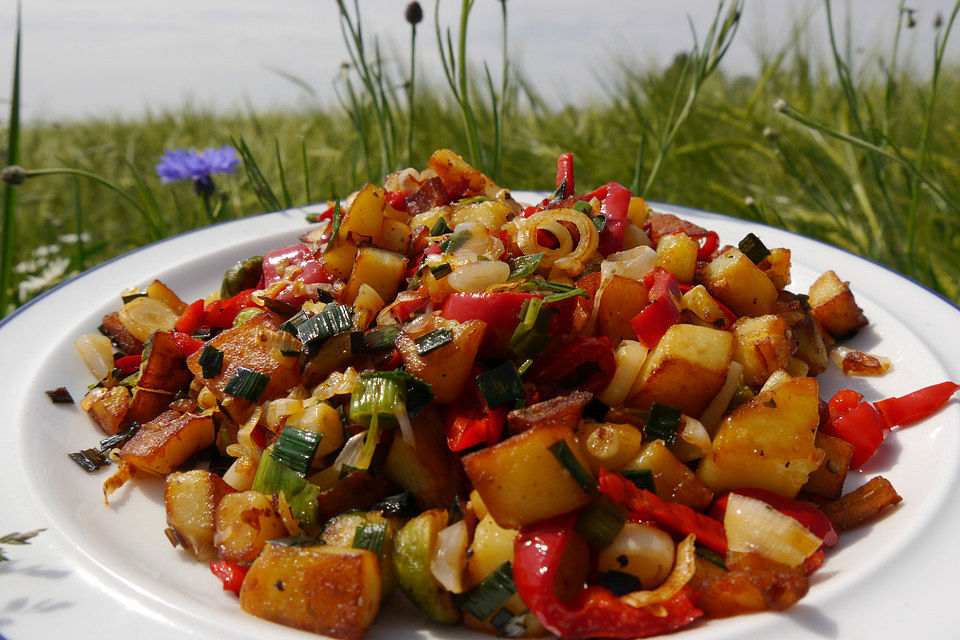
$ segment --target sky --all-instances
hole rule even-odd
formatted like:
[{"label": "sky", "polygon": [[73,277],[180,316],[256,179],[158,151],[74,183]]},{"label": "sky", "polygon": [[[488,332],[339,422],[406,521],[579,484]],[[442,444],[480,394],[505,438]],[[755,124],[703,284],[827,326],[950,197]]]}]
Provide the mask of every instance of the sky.
[{"label": "sky", "polygon": [[[334,0],[285,0],[269,3],[257,0],[23,0],[22,109],[27,121],[128,116],[191,105],[226,110],[329,104],[334,100],[333,81],[346,57]],[[666,63],[692,44],[690,24],[702,38],[717,6],[713,0],[603,0],[508,0],[510,54],[553,106],[600,97],[615,60],[640,65]],[[797,25],[805,25],[810,49],[826,52],[825,13],[821,3],[780,0],[747,0],[742,26],[724,64],[725,72],[750,74],[758,71],[758,52],[771,52],[788,40]],[[856,56],[889,45],[899,6],[894,0],[853,0],[834,3],[837,18],[849,15]],[[360,0],[364,30],[378,37],[388,56],[404,67],[409,53],[409,25],[402,20],[406,0]],[[476,0],[470,22],[470,58],[477,63],[486,60],[495,71],[500,67],[500,1]],[[933,47],[935,14],[948,14],[953,4],[944,0],[911,0],[907,5],[916,8],[917,26],[906,33],[905,44],[921,70]],[[0,101],[10,86],[16,3],[10,0],[0,6]],[[418,70],[437,81],[439,74],[432,2],[423,2],[425,17],[418,31]],[[442,0],[439,19],[446,26],[455,27],[461,2]],[[283,74],[299,77],[313,89],[313,96]],[[955,36],[949,55],[956,62],[960,43]]]}]

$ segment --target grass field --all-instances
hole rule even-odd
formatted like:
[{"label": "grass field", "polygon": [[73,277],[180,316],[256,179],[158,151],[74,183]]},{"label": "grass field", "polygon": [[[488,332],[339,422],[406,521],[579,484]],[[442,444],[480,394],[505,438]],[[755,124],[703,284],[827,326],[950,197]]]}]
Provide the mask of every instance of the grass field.
[{"label": "grass field", "polygon": [[[923,78],[895,66],[897,39],[891,33],[889,49],[853,65],[832,51],[807,52],[797,39],[763,61],[763,72],[756,77],[726,77],[718,70],[698,78],[698,62],[708,62],[706,48],[661,69],[624,63],[611,72],[606,92],[592,96],[588,106],[556,110],[546,107],[515,74],[504,92],[480,82],[470,83],[475,129],[464,128],[463,110],[446,86],[417,87],[411,150],[412,166],[422,167],[437,147],[482,154],[481,167],[500,174],[500,184],[517,189],[552,190],[557,155],[569,151],[576,157],[577,184],[582,190],[615,179],[650,199],[695,207],[766,222],[826,241],[891,267],[960,302],[960,125],[954,116],[960,109],[960,68],[935,60],[934,73]],[[90,178],[65,175],[37,175],[18,188],[11,298],[18,305],[59,280],[103,260],[165,236],[207,223],[209,218],[189,183],[162,185],[153,168],[165,148],[221,146],[243,138],[273,192],[273,198],[243,170],[216,179],[223,200],[218,220],[345,195],[366,181],[383,176],[384,129],[378,127],[376,95],[358,90],[352,107],[270,113],[220,115],[188,109],[126,121],[96,121],[29,126],[20,131],[20,165],[29,170],[64,167],[96,174],[122,189],[126,197]],[[383,98],[393,117],[394,164],[406,167],[407,110],[402,89]],[[952,17],[946,16],[938,43],[948,38]],[[496,153],[499,127],[503,152]]]}]

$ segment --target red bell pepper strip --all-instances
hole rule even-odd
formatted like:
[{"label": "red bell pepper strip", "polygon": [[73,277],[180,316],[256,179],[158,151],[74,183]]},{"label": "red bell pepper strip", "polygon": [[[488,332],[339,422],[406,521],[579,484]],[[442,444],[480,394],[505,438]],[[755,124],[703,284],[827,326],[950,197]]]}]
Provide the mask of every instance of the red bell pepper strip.
[{"label": "red bell pepper strip", "polygon": [[640,342],[649,349],[653,349],[670,327],[678,322],[680,315],[680,310],[676,303],[668,296],[662,296],[649,304],[630,321],[630,325],[636,334]]},{"label": "red bell pepper strip", "polygon": [[867,402],[860,402],[856,407],[838,415],[820,426],[820,432],[826,435],[838,437],[852,444],[854,448],[850,463],[851,468],[857,469],[865,463],[883,441],[885,436],[884,430],[887,425],[883,418],[873,405]]},{"label": "red bell pepper strip", "polygon": [[232,327],[235,318],[242,309],[255,305],[252,299],[253,288],[241,292],[231,298],[211,302],[205,305],[202,324],[215,328],[225,329]]},{"label": "red bell pepper strip", "polygon": [[700,244],[697,255],[697,259],[700,261],[705,261],[715,252],[719,245],[719,236],[714,230],[707,233],[709,234],[696,238]]},{"label": "red bell pepper strip", "polygon": [[831,420],[857,407],[863,399],[863,395],[851,389],[841,389],[835,393],[828,403],[828,408]]},{"label": "red bell pepper strip", "polygon": [[682,504],[665,501],[652,492],[638,488],[631,482],[619,474],[601,468],[599,474],[599,491],[615,502],[622,504],[632,512],[631,516],[652,520],[683,535],[694,534],[698,542],[723,555],[727,550],[727,542],[722,522],[701,514]]},{"label": "red bell pepper strip", "polygon": [[622,250],[626,231],[627,219],[631,196],[631,192],[617,183],[608,183],[606,195],[601,204],[600,213],[605,219],[604,229],[600,234],[598,249],[601,254],[605,256]]},{"label": "red bell pepper strip", "polygon": [[399,211],[406,211],[406,194],[401,191],[390,191],[387,195],[387,203],[393,208]]},{"label": "red bell pepper strip", "polygon": [[142,358],[141,354],[119,357],[114,363],[114,368],[119,370],[120,375],[125,376],[132,374],[139,369]]},{"label": "red bell pepper strip", "polygon": [[174,326],[175,330],[189,335],[195,333],[200,326],[203,320],[204,306],[204,301],[199,299],[187,306],[183,313]]},{"label": "red bell pepper strip", "polygon": [[681,286],[674,275],[661,267],[656,267],[643,276],[643,282],[648,291],[649,298],[653,300],[665,295],[670,295],[677,299],[681,297]]},{"label": "red bell pepper strip", "polygon": [[574,178],[573,157],[572,153],[564,153],[559,156],[557,163],[556,189],[560,189],[561,185],[565,185],[564,192],[561,197],[573,196],[575,189]]},{"label": "red bell pepper strip", "polygon": [[702,615],[691,600],[692,591],[686,586],[670,599],[653,607],[633,607],[617,597],[608,589],[597,586],[587,587],[571,600],[561,601],[554,591],[554,583],[560,569],[565,548],[572,537],[576,516],[567,515],[540,523],[532,527],[522,529],[515,540],[513,574],[518,595],[545,627],[552,633],[567,640],[586,638],[639,638],[666,633],[685,626]]},{"label": "red bell pepper strip", "polygon": [[960,388],[957,383],[948,381],[923,388],[903,396],[885,399],[873,403],[882,416],[889,427],[908,425],[925,419],[941,409]]},{"label": "red bell pepper strip", "polygon": [[451,405],[445,417],[445,430],[448,446],[451,451],[462,451],[483,443],[491,446],[500,440],[505,424],[507,411],[505,407],[486,411],[480,408],[464,409]]},{"label": "red bell pepper strip", "polygon": [[825,546],[832,547],[837,543],[839,538],[837,532],[829,518],[821,511],[811,504],[783,497],[766,490],[754,488],[743,488],[728,492],[716,501],[711,510],[711,516],[721,522],[724,520],[729,494],[734,493],[762,501],[782,513],[795,519],[821,540]]},{"label": "red bell pepper strip", "polygon": [[415,313],[427,307],[430,302],[430,297],[423,285],[415,292],[402,292],[398,297],[398,301],[393,303],[389,308],[393,316],[400,322],[405,322]]},{"label": "red bell pepper strip", "polygon": [[595,365],[597,370],[584,381],[575,385],[579,390],[597,393],[605,388],[612,378],[616,368],[615,356],[608,337],[576,337],[567,342],[551,349],[541,356],[527,374],[527,379],[537,385],[574,386],[566,379],[576,373],[579,367],[590,364]]},{"label": "red bell pepper strip", "polygon": [[219,561],[211,561],[209,565],[211,572],[221,580],[223,584],[223,590],[231,591],[239,597],[241,587],[249,568],[232,562],[223,560]]},{"label": "red bell pepper strip", "polygon": [[189,335],[178,331],[173,331],[172,337],[184,357],[188,357],[204,346],[204,342]]},{"label": "red bell pepper strip", "polygon": [[512,331],[519,322],[519,313],[523,304],[527,299],[538,296],[526,293],[501,292],[497,293],[457,293],[449,296],[443,307],[442,315],[446,318],[464,322],[468,320],[477,319],[484,321],[491,330]]}]

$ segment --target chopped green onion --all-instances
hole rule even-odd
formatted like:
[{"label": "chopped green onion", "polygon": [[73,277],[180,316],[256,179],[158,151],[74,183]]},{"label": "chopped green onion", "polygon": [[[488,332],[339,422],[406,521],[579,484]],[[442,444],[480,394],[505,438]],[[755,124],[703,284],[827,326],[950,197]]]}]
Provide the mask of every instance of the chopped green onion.
[{"label": "chopped green onion", "polygon": [[531,367],[533,363],[533,359],[526,359],[520,366],[517,370],[519,375],[522,377],[526,372]]},{"label": "chopped green onion", "polygon": [[224,393],[253,402],[258,402],[270,381],[270,376],[254,370],[243,367],[238,367],[224,389]]},{"label": "chopped green onion", "polygon": [[437,265],[429,267],[430,271],[434,278],[438,280],[452,273],[453,269],[449,263],[442,263]]},{"label": "chopped green onion", "polygon": [[457,204],[463,205],[468,204],[472,204],[485,202],[492,201],[492,199],[485,196],[476,196],[460,200]]},{"label": "chopped green onion", "polygon": [[315,353],[326,340],[335,335],[350,330],[353,326],[353,311],[351,307],[334,303],[330,303],[319,313],[298,326],[297,336],[303,344],[304,353],[310,354]]},{"label": "chopped green onion", "polygon": [[573,209],[588,216],[592,213],[593,209],[592,205],[585,201],[579,201],[574,204]]},{"label": "chopped green onion", "polygon": [[420,510],[412,493],[408,492],[404,492],[396,495],[386,497],[375,504],[371,507],[371,511],[379,511],[386,517],[409,518],[419,514]]},{"label": "chopped green onion", "polygon": [[342,213],[339,199],[335,204],[333,213],[332,214],[332,224],[330,237],[323,250],[324,256],[333,246],[338,237],[342,221]]},{"label": "chopped green onion", "polygon": [[525,611],[515,615],[506,608],[502,606],[490,619],[490,621],[497,631],[497,635],[503,638],[520,638],[526,633],[527,629],[525,622],[525,618],[529,612]]},{"label": "chopped green onion", "polygon": [[440,251],[450,253],[454,252],[469,240],[471,236],[471,232],[467,229],[462,229],[456,231],[439,244]]},{"label": "chopped green onion", "polygon": [[319,444],[322,438],[322,434],[307,430],[298,429],[290,426],[285,426],[281,432],[278,440],[270,454],[275,459],[303,476],[310,470]]},{"label": "chopped green onion", "polygon": [[445,218],[441,217],[434,223],[429,232],[430,236],[438,236],[450,233],[453,231],[449,226]]},{"label": "chopped green onion", "polygon": [[456,496],[453,504],[450,508],[447,523],[448,526],[457,522],[465,518],[465,513],[463,507],[463,502],[460,496]]},{"label": "chopped green onion", "polygon": [[460,603],[460,608],[469,613],[479,620],[485,620],[490,617],[505,604],[508,599],[517,592],[513,577],[512,565],[509,561],[502,564],[475,587],[464,595]]},{"label": "chopped green onion", "polygon": [[73,404],[74,401],[68,390],[62,386],[55,389],[44,391],[53,404]]},{"label": "chopped green onion", "polygon": [[376,523],[365,523],[356,527],[354,538],[351,547],[359,549],[366,549],[378,555],[380,554],[386,534],[386,523],[382,522]]},{"label": "chopped green onion", "polygon": [[569,293],[587,298],[588,296],[583,288],[575,287],[570,285],[542,280],[534,280],[522,284],[518,289],[520,291],[526,291],[535,292],[544,290],[559,293]]},{"label": "chopped green onion", "polygon": [[596,216],[588,216],[595,227],[598,233],[603,231],[605,227],[606,223],[606,217],[602,215],[598,215]]},{"label": "chopped green onion", "polygon": [[97,448],[91,448],[68,454],[68,457],[81,467],[88,472],[95,471],[109,464],[108,460]]},{"label": "chopped green onion", "polygon": [[254,480],[252,490],[268,495],[284,494],[285,498],[293,513],[304,528],[308,530],[317,526],[320,488],[271,455],[262,455]]},{"label": "chopped green onion", "polygon": [[552,303],[576,296],[588,297],[584,288],[572,288],[566,291],[555,293],[544,298],[544,303]]},{"label": "chopped green onion", "polygon": [[361,331],[352,331],[349,337],[351,354],[357,355],[363,352],[365,348],[364,337],[364,333]]},{"label": "chopped green onion", "polygon": [[524,279],[534,274],[538,268],[545,254],[541,252],[533,254],[517,256],[509,260],[510,272],[507,282]]},{"label": "chopped green onion", "polygon": [[558,204],[567,197],[567,179],[565,176],[561,183],[553,194],[548,204],[553,205]]},{"label": "chopped green onion", "polygon": [[366,348],[372,350],[383,350],[393,348],[395,340],[400,331],[399,325],[384,325],[365,332],[363,338]]},{"label": "chopped green onion", "polygon": [[299,332],[299,327],[302,325],[314,315],[313,313],[305,310],[301,310],[278,327],[279,330],[285,331],[294,335],[297,336]]},{"label": "chopped green onion", "polygon": [[697,544],[695,547],[695,555],[714,564],[723,569],[727,569],[724,556],[713,550]]},{"label": "chopped green onion", "polygon": [[598,494],[597,482],[591,474],[579,461],[576,457],[568,444],[565,440],[561,439],[547,449],[555,456],[562,466],[566,469],[581,488],[589,495],[593,496]]},{"label": "chopped green onion", "polygon": [[638,469],[634,470],[627,470],[621,471],[621,475],[633,483],[639,489],[655,492],[655,484],[652,470],[648,469]]},{"label": "chopped green onion", "polygon": [[581,511],[574,528],[584,539],[588,543],[596,549],[602,549],[609,546],[623,528],[627,520],[628,512],[624,506],[614,503],[605,495],[601,495]]},{"label": "chopped green onion", "polygon": [[130,302],[135,299],[142,297],[146,297],[149,295],[142,291],[136,291],[124,294],[121,294],[122,303],[126,304]]},{"label": "chopped green onion", "polygon": [[124,445],[136,434],[140,427],[139,422],[132,422],[128,427],[121,431],[100,441],[99,446],[101,452],[106,452],[114,448],[120,447]]},{"label": "chopped green onion", "polygon": [[390,372],[375,372],[372,374],[362,375],[357,381],[351,396],[349,414],[350,421],[361,426],[370,427],[375,416],[385,418],[395,423],[396,407],[405,403],[407,392],[406,384],[402,381],[387,375],[379,375]]},{"label": "chopped green onion", "polygon": [[449,329],[443,328],[439,328],[424,335],[414,341],[416,345],[417,355],[422,356],[427,355],[433,351],[453,342],[453,333]]},{"label": "chopped green onion", "polygon": [[546,332],[555,310],[543,306],[544,302],[542,298],[528,298],[523,304],[518,315],[521,321],[516,327],[507,344],[508,349],[519,358],[529,359],[535,357],[551,342],[551,338]]},{"label": "chopped green onion", "polygon": [[513,363],[508,361],[496,367],[483,372],[476,379],[480,392],[486,404],[491,410],[508,405],[513,405],[518,399],[525,398],[526,394],[523,384]]},{"label": "chopped green onion", "polygon": [[738,248],[755,264],[757,264],[770,255],[770,252],[760,239],[752,233],[748,233],[738,244]]},{"label": "chopped green onion", "polygon": [[221,350],[209,344],[205,344],[198,359],[198,363],[202,369],[202,376],[206,379],[211,379],[219,375],[222,370],[224,354]]},{"label": "chopped green onion", "polygon": [[675,441],[681,418],[682,411],[678,408],[656,402],[654,402],[651,408],[648,420],[644,428],[644,436],[649,440],[661,439],[668,445],[672,445]]}]

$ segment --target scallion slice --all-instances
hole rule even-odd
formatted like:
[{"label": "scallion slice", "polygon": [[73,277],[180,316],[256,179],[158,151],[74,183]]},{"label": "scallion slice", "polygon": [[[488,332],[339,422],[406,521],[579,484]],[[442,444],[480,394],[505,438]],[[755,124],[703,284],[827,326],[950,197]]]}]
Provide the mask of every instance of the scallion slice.
[{"label": "scallion slice", "polygon": [[574,210],[589,216],[593,210],[593,206],[587,202],[582,200],[577,202],[573,206]]},{"label": "scallion slice", "polygon": [[505,638],[520,638],[526,633],[527,629],[525,622],[525,618],[529,612],[525,611],[515,615],[506,608],[502,606],[490,619],[490,623],[494,626],[497,631],[498,636]]},{"label": "scallion slice", "polygon": [[565,440],[562,439],[547,448],[557,459],[560,463],[571,475],[577,483],[588,495],[594,496],[598,494],[597,481],[591,474],[579,461],[574,454]]},{"label": "scallion slice", "polygon": [[508,599],[516,592],[516,588],[513,577],[511,562],[505,562],[484,579],[474,588],[465,594],[460,603],[460,608],[469,613],[479,620],[485,620],[490,617],[505,604]]},{"label": "scallion slice", "polygon": [[365,549],[379,555],[386,535],[386,523],[381,522],[377,523],[366,523],[357,526],[351,547],[359,549]]},{"label": "scallion slice", "polygon": [[212,379],[220,374],[222,370],[224,353],[221,350],[209,344],[205,344],[198,359],[198,364],[201,365],[203,378],[208,379]]},{"label": "scallion slice", "polygon": [[668,445],[672,445],[675,441],[681,418],[682,411],[678,408],[656,402],[654,402],[651,408],[648,420],[644,428],[644,435],[647,440],[661,439]]},{"label": "scallion slice", "polygon": [[123,430],[100,441],[99,446],[102,453],[118,447],[122,447],[127,442],[136,434],[140,427],[140,423],[136,422],[132,422],[128,427]]},{"label": "scallion slice", "polygon": [[319,444],[322,438],[322,434],[307,430],[298,429],[290,426],[285,426],[281,432],[278,440],[270,454],[275,459],[303,476],[310,470]]},{"label": "scallion slice", "polygon": [[544,303],[552,303],[576,296],[588,297],[584,288],[572,288],[565,291],[555,293],[544,298]]},{"label": "scallion slice", "polygon": [[723,569],[727,569],[724,556],[713,550],[698,544],[695,547],[695,555],[714,564]]},{"label": "scallion slice", "polygon": [[486,202],[493,200],[485,196],[475,196],[469,198],[463,199],[457,202],[461,205],[472,204]]},{"label": "scallion slice", "polygon": [[351,354],[357,355],[363,352],[365,348],[364,337],[364,333],[360,331],[355,331],[350,333],[349,340],[350,338],[350,346]]},{"label": "scallion slice", "polygon": [[270,376],[254,370],[243,367],[238,367],[224,389],[224,393],[253,402],[258,402],[270,381]]},{"label": "scallion slice", "polygon": [[518,315],[521,321],[517,326],[507,344],[508,349],[519,358],[530,359],[539,354],[551,342],[551,337],[546,332],[555,310],[543,306],[544,302],[542,298],[530,298],[525,300]]},{"label": "scallion slice", "polygon": [[533,254],[517,256],[509,260],[510,272],[507,282],[521,280],[534,274],[538,268],[545,254],[541,252]]},{"label": "scallion slice", "polygon": [[634,470],[627,470],[621,471],[621,475],[632,482],[638,489],[655,492],[655,483],[652,470],[648,469],[638,469]]},{"label": "scallion slice", "polygon": [[471,236],[471,232],[467,229],[462,229],[453,233],[440,243],[439,247],[442,252],[451,253],[455,251],[468,241]]},{"label": "scallion slice", "polygon": [[338,237],[342,221],[342,212],[339,200],[338,199],[334,206],[334,210],[332,214],[332,218],[331,235],[323,250],[323,254],[325,254],[331,249]]},{"label": "scallion slice", "polygon": [[558,204],[567,197],[567,179],[568,178],[564,177],[561,183],[551,197],[548,205],[554,205]]},{"label": "scallion slice", "polygon": [[614,503],[605,495],[601,495],[581,511],[574,528],[584,539],[588,543],[595,548],[602,549],[609,546],[623,528],[627,520],[628,512],[624,506]]},{"label": "scallion slice", "polygon": [[383,350],[393,348],[395,340],[400,331],[400,325],[384,325],[365,332],[363,338],[366,348],[372,350]]},{"label": "scallion slice", "polygon": [[312,317],[313,317],[313,313],[305,310],[301,310],[278,327],[278,329],[288,332],[296,336],[299,334],[299,327]]},{"label": "scallion slice", "polygon": [[519,375],[513,363],[508,361],[498,366],[488,370],[477,376],[476,380],[481,394],[485,402],[490,409],[494,409],[504,406],[513,406],[517,400],[525,398],[526,393]]},{"label": "scallion slice", "polygon": [[125,293],[121,293],[121,298],[123,303],[126,304],[130,302],[135,299],[142,297],[147,297],[148,295],[146,292],[138,290]]},{"label": "scallion slice", "polygon": [[429,232],[430,236],[438,236],[450,233],[453,231],[449,226],[445,218],[441,217],[434,223]]},{"label": "scallion slice", "polygon": [[277,460],[271,455],[263,455],[260,460],[254,480],[252,489],[266,495],[275,495],[283,492],[286,500],[292,511],[304,528],[311,529],[317,525],[318,511],[318,499],[320,488],[306,479],[285,464]]},{"label": "scallion slice", "polygon": [[738,244],[738,248],[755,264],[759,263],[765,258],[770,255],[770,252],[760,239],[754,233],[748,233]]},{"label": "scallion slice", "polygon": [[379,375],[390,372],[375,372],[359,376],[351,396],[349,414],[349,419],[352,423],[369,428],[375,416],[386,419],[395,425],[397,406],[405,404],[407,392],[405,383],[393,377],[386,375]]},{"label": "scallion slice", "polygon": [[303,344],[303,351],[308,354],[314,354],[326,340],[337,334],[348,331],[353,327],[353,309],[348,306],[341,305],[337,303],[330,303],[319,313],[297,327],[297,336]]},{"label": "scallion slice", "polygon": [[598,576],[598,585],[611,591],[615,595],[619,597],[633,592],[643,590],[642,582],[636,577],[625,572],[616,571],[601,572]]},{"label": "scallion slice", "polygon": [[602,215],[598,215],[596,216],[588,216],[595,227],[598,233],[603,231],[605,227],[606,223],[606,217]]},{"label": "scallion slice", "polygon": [[82,468],[88,472],[93,472],[109,464],[108,460],[97,448],[91,448],[68,454],[68,457]]},{"label": "scallion slice", "polygon": [[419,356],[424,356],[448,344],[452,343],[453,339],[453,332],[445,328],[440,328],[426,334],[415,340],[416,349]]},{"label": "scallion slice", "polygon": [[449,263],[441,263],[441,264],[429,267],[432,275],[437,281],[452,273],[453,269]]},{"label": "scallion slice", "polygon": [[68,390],[62,386],[55,389],[44,391],[53,404],[73,404],[74,401]]}]

